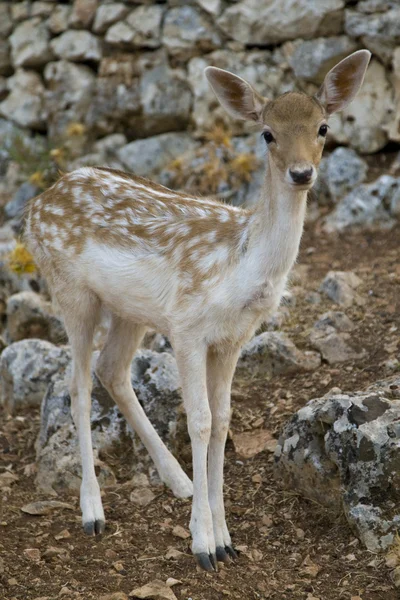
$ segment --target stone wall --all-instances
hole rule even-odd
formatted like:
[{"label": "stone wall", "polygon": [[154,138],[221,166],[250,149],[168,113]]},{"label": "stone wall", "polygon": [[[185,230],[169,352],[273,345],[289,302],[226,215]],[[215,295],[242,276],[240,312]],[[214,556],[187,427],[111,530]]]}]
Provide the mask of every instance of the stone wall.
[{"label": "stone wall", "polygon": [[[400,6],[397,0],[326,0],[317,3],[306,0],[201,0],[179,1],[128,0],[115,2],[96,0],[77,0],[66,2],[24,0],[0,3],[0,134],[3,140],[0,162],[0,176],[7,172],[7,150],[16,126],[29,136],[36,132],[36,141],[46,137],[54,149],[67,137],[79,136],[79,153],[75,153],[73,165],[102,163],[147,175],[155,175],[182,155],[195,151],[202,137],[215,129],[216,123],[227,127],[237,147],[254,152],[254,136],[248,143],[246,125],[230,120],[220,108],[203,75],[205,66],[213,65],[236,72],[251,82],[264,96],[273,97],[292,89],[316,92],[328,68],[354,50],[365,47],[372,51],[373,58],[360,94],[348,109],[331,120],[331,144],[352,146],[358,153],[369,154],[383,149],[389,141],[400,142]],[[263,156],[263,149],[256,149],[256,155]]]}]

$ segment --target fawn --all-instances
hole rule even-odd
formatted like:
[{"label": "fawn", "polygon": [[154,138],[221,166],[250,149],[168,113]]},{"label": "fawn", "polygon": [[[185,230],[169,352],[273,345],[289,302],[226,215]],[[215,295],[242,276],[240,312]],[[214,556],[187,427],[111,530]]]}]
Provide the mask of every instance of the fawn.
[{"label": "fawn", "polygon": [[[327,132],[327,117],[349,105],[361,86],[371,56],[367,50],[359,50],[331,68],[315,97],[292,91],[272,100],[261,97],[247,82],[232,73],[209,66],[205,73],[221,105],[234,117],[257,122],[268,146],[265,184],[258,204],[250,209],[233,207],[212,199],[199,198],[181,191],[173,191],[140,177],[105,168],[85,167],[64,175],[52,187],[31,201],[27,212],[25,239],[62,312],[72,351],[71,410],[78,432],[82,464],[81,507],[84,532],[92,535],[103,533],[105,522],[99,487],[95,474],[90,425],[91,393],[90,367],[93,335],[103,307],[111,313],[111,326],[95,372],[149,452],[161,478],[179,498],[193,495],[191,521],[192,551],[203,570],[217,569],[217,562],[236,557],[226,523],[223,496],[224,450],[230,418],[230,387],[241,346],[252,337],[261,323],[277,309],[291,268],[297,256],[305,216],[307,192],[315,182]],[[193,485],[159,437],[143,411],[132,388],[130,378],[130,363],[148,327],[166,333],[173,346],[180,375],[193,456]]]}]

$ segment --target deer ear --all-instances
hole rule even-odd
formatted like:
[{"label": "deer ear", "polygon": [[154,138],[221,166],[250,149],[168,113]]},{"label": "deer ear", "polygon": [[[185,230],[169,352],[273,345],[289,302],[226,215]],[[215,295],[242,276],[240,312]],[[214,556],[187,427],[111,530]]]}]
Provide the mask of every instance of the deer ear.
[{"label": "deer ear", "polygon": [[259,121],[261,117],[262,110],[268,101],[255,91],[251,85],[241,78],[227,71],[214,67],[206,67],[205,72],[206,76],[212,88],[220,103],[230,115],[237,119]]},{"label": "deer ear", "polygon": [[340,62],[328,72],[322,85],[316,96],[324,107],[328,115],[344,109],[354,98],[358,92],[363,82],[371,54],[368,50],[360,50],[352,54]]}]

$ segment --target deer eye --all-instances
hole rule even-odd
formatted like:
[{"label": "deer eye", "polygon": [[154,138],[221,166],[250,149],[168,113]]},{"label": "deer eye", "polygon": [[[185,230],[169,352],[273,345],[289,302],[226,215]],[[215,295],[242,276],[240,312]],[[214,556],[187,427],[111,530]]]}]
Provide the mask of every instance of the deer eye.
[{"label": "deer eye", "polygon": [[325,124],[324,124],[320,126],[318,134],[323,137],[326,137],[328,129],[328,126]]},{"label": "deer eye", "polygon": [[266,143],[269,144],[274,141],[274,138],[271,132],[267,131],[264,131],[262,135]]}]

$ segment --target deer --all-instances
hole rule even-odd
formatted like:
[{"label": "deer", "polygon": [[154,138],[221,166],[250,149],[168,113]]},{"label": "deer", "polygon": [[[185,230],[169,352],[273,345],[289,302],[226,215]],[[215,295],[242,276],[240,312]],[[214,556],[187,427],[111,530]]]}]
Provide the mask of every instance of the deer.
[{"label": "deer", "polygon": [[[328,72],[320,89],[314,96],[292,90],[272,100],[261,96],[248,82],[233,73],[211,66],[204,73],[222,107],[234,118],[254,122],[259,128],[267,146],[265,182],[257,204],[247,207],[235,207],[221,201],[172,190],[144,178],[104,167],[83,167],[63,175],[54,185],[29,202],[26,218],[25,241],[44,277],[63,317],[72,353],[72,370],[70,388],[72,417],[77,429],[82,466],[80,501],[84,533],[91,535],[103,534],[106,522],[95,472],[91,435],[91,362],[93,337],[104,309],[111,315],[107,337],[97,362],[96,374],[146,448],[162,480],[178,498],[193,496],[190,523],[193,553],[199,566],[206,571],[217,570],[217,561],[229,562],[237,557],[226,522],[223,494],[224,455],[231,412],[231,384],[241,347],[278,307],[297,257],[306,213],[307,195],[316,180],[331,115],[342,110],[354,99],[362,84],[371,55],[368,50],[359,50],[342,60]],[[178,368],[192,451],[193,483],[164,444],[144,412],[131,385],[130,368],[132,359],[148,328],[164,333],[172,344]]]}]

